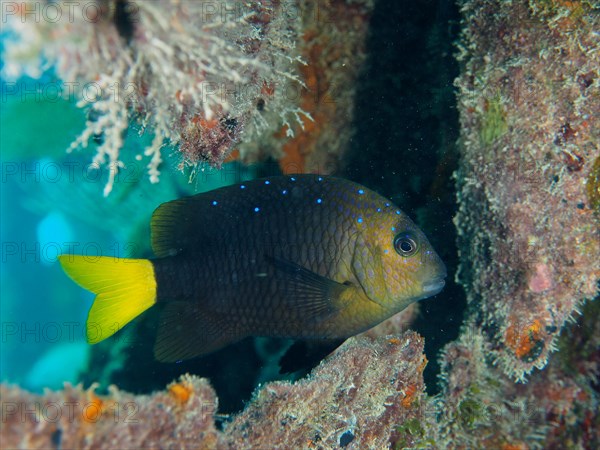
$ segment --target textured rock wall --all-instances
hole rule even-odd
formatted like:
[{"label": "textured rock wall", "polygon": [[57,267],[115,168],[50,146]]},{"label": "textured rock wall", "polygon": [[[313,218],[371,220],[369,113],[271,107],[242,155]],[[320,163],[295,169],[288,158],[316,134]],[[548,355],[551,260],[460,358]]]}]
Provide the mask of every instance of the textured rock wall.
[{"label": "textured rock wall", "polygon": [[600,275],[600,251],[598,208],[588,193],[599,188],[587,185],[600,152],[600,13],[590,2],[502,1],[479,0],[462,2],[463,30],[459,47],[463,73],[457,81],[461,126],[461,164],[457,174],[459,211],[454,221],[458,229],[461,263],[458,277],[465,287],[475,320],[481,328],[495,360],[504,373],[517,380],[523,380],[535,367],[543,369],[565,322],[576,315],[585,299],[591,299],[597,294]]}]

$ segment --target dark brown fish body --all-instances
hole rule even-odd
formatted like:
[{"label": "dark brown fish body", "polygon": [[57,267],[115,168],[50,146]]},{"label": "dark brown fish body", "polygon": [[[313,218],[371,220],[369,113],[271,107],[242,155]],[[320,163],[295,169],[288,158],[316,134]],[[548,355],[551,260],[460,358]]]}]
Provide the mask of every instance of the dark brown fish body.
[{"label": "dark brown fish body", "polygon": [[[366,234],[373,236],[383,231],[388,222],[383,217],[391,218],[393,223],[407,220],[405,215],[383,197],[359,185],[342,179],[305,175],[253,181],[165,204],[169,214],[164,217],[159,207],[153,220],[153,247],[159,259],[153,261],[158,287],[157,300],[168,302],[170,311],[164,319],[171,325],[162,327],[157,341],[173,341],[176,326],[191,330],[181,322],[193,321],[199,336],[181,335],[199,343],[204,354],[230,341],[253,335],[298,338],[332,338],[347,337],[369,328],[406,306],[369,298],[355,272],[368,262],[360,260],[368,240]],[[178,345],[171,345],[163,353],[179,359]],[[205,339],[205,333],[222,336],[224,339]],[[439,264],[439,258],[432,252],[429,263]],[[421,233],[411,222],[408,227],[412,233]],[[390,243],[393,238],[392,225],[388,231]]]}]

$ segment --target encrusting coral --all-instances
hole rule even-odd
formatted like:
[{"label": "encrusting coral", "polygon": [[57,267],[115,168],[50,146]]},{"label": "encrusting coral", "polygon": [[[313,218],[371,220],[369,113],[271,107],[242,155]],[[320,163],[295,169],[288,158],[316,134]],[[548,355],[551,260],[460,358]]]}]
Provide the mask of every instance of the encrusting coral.
[{"label": "encrusting coral", "polygon": [[600,373],[600,322],[598,312],[600,301],[586,303],[578,321],[565,329],[558,341],[559,353],[551,357],[546,368],[531,374],[526,384],[516,383],[492,363],[491,345],[476,324],[465,326],[459,340],[448,345],[442,357],[442,375],[444,386],[440,396],[429,400],[432,408],[437,412],[436,420],[425,425],[433,440],[443,448],[547,449],[571,448],[594,449],[600,445],[600,424],[598,384]]},{"label": "encrusting coral", "polygon": [[247,408],[224,429],[236,441],[236,448],[254,448],[262,443],[281,443],[281,448],[335,448],[340,447],[357,448],[384,448],[401,439],[413,440],[397,429],[403,422],[419,418],[421,414],[421,399],[424,389],[422,372],[427,362],[423,354],[423,339],[413,332],[408,332],[398,337],[383,337],[375,341],[365,338],[352,338],[333,354],[330,360],[316,368],[308,379],[298,381],[294,384],[279,382],[270,383],[258,391]]},{"label": "encrusting coral", "polygon": [[422,371],[427,362],[423,354],[423,340],[412,331],[397,337],[384,337],[374,341],[367,338],[351,338],[327,360],[314,370],[308,378],[295,383],[276,382],[267,384],[257,391],[251,404],[220,431],[215,428],[216,397],[207,380],[187,375],[168,386],[167,390],[150,395],[135,396],[112,388],[109,396],[97,397],[92,390],[68,387],[63,392],[49,392],[42,396],[30,394],[18,388],[1,385],[0,390],[2,401],[2,426],[0,437],[4,448],[203,448],[356,448],[385,448],[396,442],[412,443],[414,438],[409,430],[401,427],[403,423],[417,423],[421,416],[423,389]]},{"label": "encrusting coral", "polygon": [[274,135],[274,142],[262,141],[259,145],[281,150],[271,152],[279,157],[279,165],[284,173],[305,172],[329,174],[339,169],[353,132],[352,122],[355,118],[357,81],[366,60],[366,43],[374,1],[369,0],[353,1],[327,0],[329,1],[303,1],[303,34],[298,48],[306,64],[299,67],[300,76],[307,88],[300,90],[299,107],[311,115],[313,121],[304,121],[303,126],[293,124],[293,136],[281,145],[281,138],[290,131],[286,124],[279,133]]},{"label": "encrusting coral", "polygon": [[2,427],[0,437],[4,448],[215,448],[219,449],[268,448],[338,448],[361,449],[402,448],[496,448],[500,449],[573,448],[596,448],[600,445],[597,382],[600,369],[598,302],[591,302],[578,324],[561,337],[562,357],[553,358],[546,369],[532,374],[528,384],[517,384],[489,363],[489,345],[475,326],[446,348],[443,358],[444,392],[438,397],[424,395],[423,369],[427,362],[423,354],[423,339],[413,332],[377,338],[352,338],[314,369],[308,378],[295,382],[272,382],[258,388],[252,400],[242,412],[226,421],[223,431],[216,430],[215,421],[228,419],[219,415],[216,396],[206,379],[185,375],[162,391],[149,395],[132,395],[112,387],[106,396],[95,395],[93,388],[84,390],[67,386],[63,391],[34,395],[16,387],[0,385]]},{"label": "encrusting coral", "polygon": [[465,286],[474,321],[479,323],[495,363],[510,377],[522,381],[536,368],[544,368],[563,326],[577,315],[584,301],[597,295],[600,276],[600,243],[599,222],[586,180],[593,180],[594,162],[600,156],[600,58],[599,11],[589,2],[565,2],[473,0],[462,2],[463,28],[459,48],[462,73],[457,81],[461,128],[461,163],[457,174],[459,211],[455,219],[459,235],[460,266],[458,278]]},{"label": "encrusting coral", "polygon": [[213,416],[217,406],[215,393],[206,380],[184,375],[178,382],[169,386],[168,390],[148,396],[135,396],[113,388],[108,396],[98,397],[92,389],[83,390],[79,387],[66,386],[62,392],[47,392],[44,396],[30,394],[16,387],[0,386],[2,403],[2,425],[0,436],[3,448],[19,448],[23,449],[38,448],[117,448],[122,449],[145,448],[215,448],[220,435],[215,427]]},{"label": "encrusting coral", "polygon": [[436,422],[428,427],[435,441],[458,448],[598,448],[598,392],[599,356],[597,299],[600,276],[600,236],[593,188],[600,141],[600,60],[599,11],[589,2],[565,2],[470,0],[461,3],[463,17],[459,59],[462,64],[458,98],[461,117],[460,166],[457,174],[459,211],[454,220],[459,234],[460,267],[458,277],[464,286],[470,305],[459,339],[446,347],[442,357],[442,391],[435,408],[439,411]]}]

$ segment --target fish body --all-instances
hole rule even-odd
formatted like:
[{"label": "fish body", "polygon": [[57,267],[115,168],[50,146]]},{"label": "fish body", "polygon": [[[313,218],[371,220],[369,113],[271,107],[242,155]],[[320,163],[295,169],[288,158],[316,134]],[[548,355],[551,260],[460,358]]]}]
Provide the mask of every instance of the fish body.
[{"label": "fish body", "polygon": [[[61,262],[67,273],[80,284],[98,294],[88,319],[88,340],[95,342],[103,339],[147,308],[157,303],[163,307],[155,348],[155,356],[162,361],[175,361],[209,353],[248,336],[265,336],[310,339],[336,339],[348,337],[370,328],[416,301],[437,294],[444,285],[446,268],[421,231],[402,211],[382,196],[358,184],[338,178],[315,175],[293,175],[254,180],[163,204],[154,212],[151,225],[152,244],[156,260],[112,260],[112,268],[105,274],[95,266],[81,264],[81,257],[63,256]],[[109,284],[118,290],[132,289],[136,292],[110,294]],[[129,270],[128,282],[109,281],[117,274],[123,278]],[[96,284],[88,282],[90,271],[96,272]],[[98,335],[90,340],[90,330]],[[135,300],[126,304],[125,296]],[[109,320],[117,321],[108,328]]]}]

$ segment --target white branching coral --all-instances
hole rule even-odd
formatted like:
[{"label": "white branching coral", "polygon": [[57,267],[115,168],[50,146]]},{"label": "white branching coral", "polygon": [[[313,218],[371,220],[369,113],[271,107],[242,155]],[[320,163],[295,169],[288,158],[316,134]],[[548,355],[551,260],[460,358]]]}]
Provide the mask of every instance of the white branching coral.
[{"label": "white branching coral", "polygon": [[167,144],[180,146],[182,166],[207,162],[218,167],[235,146],[243,140],[250,140],[265,132],[280,129],[283,124],[300,123],[313,119],[297,106],[299,95],[289,95],[289,91],[298,92],[304,87],[295,70],[301,62],[296,47],[302,20],[294,3],[265,2],[169,0],[132,1],[124,0],[94,0],[85,2],[59,1],[3,2],[2,8],[9,32],[5,45],[3,77],[14,79],[22,75],[40,77],[48,67],[53,67],[69,92],[77,95],[78,105],[88,110],[86,128],[70,147],[70,151],[88,146],[91,140],[100,141],[94,161],[99,165],[108,165],[110,174],[104,195],[110,193],[115,175],[122,165],[120,157],[126,130],[134,120],[141,124],[141,130],[151,129],[155,133],[152,142],[144,152],[151,182],[158,182],[162,147]]}]

